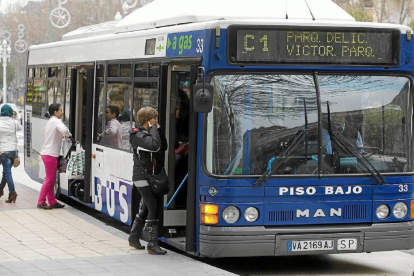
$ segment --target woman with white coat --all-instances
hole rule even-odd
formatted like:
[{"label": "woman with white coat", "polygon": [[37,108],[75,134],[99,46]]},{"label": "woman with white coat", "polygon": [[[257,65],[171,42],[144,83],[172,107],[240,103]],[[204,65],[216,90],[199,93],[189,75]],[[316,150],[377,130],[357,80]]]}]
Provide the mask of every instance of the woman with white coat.
[{"label": "woman with white coat", "polygon": [[1,107],[0,126],[0,159],[3,166],[3,170],[2,177],[0,184],[0,197],[4,195],[4,191],[3,190],[7,182],[9,191],[9,196],[5,203],[15,203],[17,196],[15,189],[11,170],[13,163],[13,161],[17,154],[17,141],[16,132],[22,129],[21,123],[17,119],[17,113],[8,105],[6,104]]}]

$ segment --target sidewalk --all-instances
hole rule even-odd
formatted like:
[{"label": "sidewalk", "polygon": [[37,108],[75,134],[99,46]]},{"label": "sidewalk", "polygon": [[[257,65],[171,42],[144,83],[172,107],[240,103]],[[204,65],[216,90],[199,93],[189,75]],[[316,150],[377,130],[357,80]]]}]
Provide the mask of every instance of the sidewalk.
[{"label": "sidewalk", "polygon": [[[16,181],[16,189],[18,196],[16,204],[7,204],[3,196],[0,201],[0,275],[97,275],[101,276],[112,275],[166,275],[170,276],[181,275],[235,275],[179,254],[170,251],[164,256],[149,255],[146,250],[136,250],[128,246],[127,234],[109,226],[98,220],[67,205],[62,209],[44,210],[36,208],[38,191],[29,187],[22,185],[17,181],[28,176],[22,175],[22,166],[12,171]],[[36,186],[34,181],[29,186]],[[7,187],[4,194],[8,195]],[[40,183],[36,187],[40,188]]]}]

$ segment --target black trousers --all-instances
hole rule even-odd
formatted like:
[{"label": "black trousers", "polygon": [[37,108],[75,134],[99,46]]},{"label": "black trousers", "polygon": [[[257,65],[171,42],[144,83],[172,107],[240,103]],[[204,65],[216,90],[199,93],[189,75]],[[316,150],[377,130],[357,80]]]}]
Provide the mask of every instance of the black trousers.
[{"label": "black trousers", "polygon": [[149,187],[150,186],[145,186],[147,187],[137,187],[138,190],[143,200],[143,204],[142,208],[139,212],[138,216],[140,219],[149,220],[153,220],[157,219],[158,205],[158,197],[154,196]]}]

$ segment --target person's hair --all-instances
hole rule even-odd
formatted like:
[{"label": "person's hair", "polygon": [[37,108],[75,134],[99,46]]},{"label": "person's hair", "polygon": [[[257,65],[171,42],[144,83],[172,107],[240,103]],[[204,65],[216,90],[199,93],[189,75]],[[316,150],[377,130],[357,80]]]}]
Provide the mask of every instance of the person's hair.
[{"label": "person's hair", "polygon": [[107,106],[107,109],[109,109],[111,113],[116,115],[116,119],[119,115],[119,108],[116,106],[111,105]]},{"label": "person's hair", "polygon": [[157,118],[158,114],[158,112],[154,109],[152,107],[146,106],[147,107],[143,107],[138,111],[137,115],[137,119],[138,123],[142,126],[143,125],[150,120],[153,119]]},{"label": "person's hair", "polygon": [[49,113],[46,113],[45,117],[50,118],[52,116],[54,116],[54,113],[59,111],[59,109],[61,106],[61,104],[57,103],[56,103],[49,105],[48,112]]}]

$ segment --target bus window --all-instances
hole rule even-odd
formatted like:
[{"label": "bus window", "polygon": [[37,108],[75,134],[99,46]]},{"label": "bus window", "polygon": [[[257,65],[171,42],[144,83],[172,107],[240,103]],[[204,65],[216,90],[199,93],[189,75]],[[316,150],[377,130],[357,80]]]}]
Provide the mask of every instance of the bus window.
[{"label": "bus window", "polygon": [[48,70],[49,70],[48,77],[50,78],[57,77],[57,67],[49,67]]},{"label": "bus window", "polygon": [[67,78],[71,78],[71,70],[75,68],[72,66],[68,66],[66,69],[66,76]]},{"label": "bus window", "polygon": [[[207,132],[206,167],[209,172],[219,175],[259,175],[264,172],[272,158],[276,157],[275,162],[282,162],[278,170],[273,171],[273,175],[288,174],[316,174],[318,167],[317,157],[318,153],[317,101],[314,83],[311,75],[253,75],[233,75],[213,76],[212,83],[215,88],[213,111],[208,115]],[[287,148],[291,148],[287,157],[283,158],[279,154]],[[303,135],[304,129],[308,129],[307,134]]]},{"label": "bus window", "polygon": [[33,78],[34,76],[33,68],[29,68],[28,71],[28,78]]},{"label": "bus window", "polygon": [[160,68],[160,64],[158,63],[150,63],[149,77],[159,77]]},{"label": "bus window", "polygon": [[132,73],[131,64],[121,64],[120,67],[120,77],[131,77],[132,75]]},{"label": "bus window", "polygon": [[109,64],[108,67],[108,77],[119,77],[119,64]]},{"label": "bus window", "polygon": [[99,136],[98,134],[102,133],[103,129],[103,115],[104,117],[106,112],[104,109],[104,84],[103,82],[99,82],[98,86],[97,84],[97,89],[99,92],[98,104],[97,111],[97,117],[95,129],[95,141],[98,142],[98,143],[104,141]]},{"label": "bus window", "polygon": [[34,84],[33,91],[34,89],[33,98],[32,113],[34,117],[43,117],[46,113],[46,104],[47,106],[46,99],[46,81],[42,80],[34,80]]},{"label": "bus window", "polygon": [[96,70],[96,77],[99,78],[103,78],[104,76],[104,65],[100,64],[101,65],[97,65]]},{"label": "bus window", "polygon": [[36,67],[34,70],[34,77],[36,78],[40,78],[41,76],[41,72],[42,68],[40,67]]},{"label": "bus window", "polygon": [[[380,76],[356,76],[331,75],[327,76],[319,76],[319,82],[321,94],[323,131],[322,136],[322,149],[325,156],[333,155],[329,162],[324,163],[324,172],[331,174],[358,173],[370,173],[365,163],[361,161],[359,154],[365,155],[377,171],[386,173],[397,172],[404,172],[412,169],[407,167],[407,157],[409,149],[407,142],[407,113],[410,95],[410,80],[404,77]],[[350,152],[349,147],[355,147]],[[332,161],[337,159],[337,164]]]},{"label": "bus window", "polygon": [[55,103],[63,104],[62,92],[61,85],[61,81],[49,81],[48,84],[48,105]]},{"label": "bus window", "polygon": [[134,119],[136,119],[136,115],[138,111],[141,107],[149,106],[153,108],[158,111],[158,83],[153,82],[149,83],[137,82],[134,85],[133,105],[134,109],[133,108],[134,114]]},{"label": "bus window", "polygon": [[[121,123],[122,143],[122,148],[128,150],[130,149],[129,136],[129,131],[132,125],[130,118],[130,110],[131,105],[130,101],[131,91],[131,84],[126,82],[108,82],[107,89],[107,106],[117,106],[119,113],[117,119]],[[107,143],[113,140],[105,139],[105,144],[111,146],[118,146],[114,144],[111,145]],[[107,125],[109,123],[107,118]]]},{"label": "bus window", "polygon": [[47,68],[46,67],[42,67],[40,73],[40,77],[46,79],[47,77]]},{"label": "bus window", "polygon": [[69,127],[70,115],[70,95],[71,81],[70,79],[66,79],[66,90],[65,94],[64,111],[64,120],[63,120],[66,126]]},{"label": "bus window", "polygon": [[142,63],[140,64],[136,64],[135,66],[135,70],[134,77],[148,77],[148,64],[146,63]]}]

